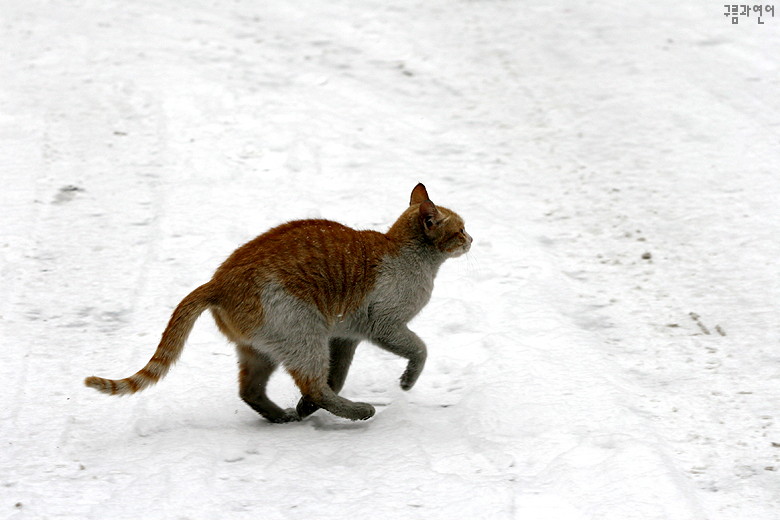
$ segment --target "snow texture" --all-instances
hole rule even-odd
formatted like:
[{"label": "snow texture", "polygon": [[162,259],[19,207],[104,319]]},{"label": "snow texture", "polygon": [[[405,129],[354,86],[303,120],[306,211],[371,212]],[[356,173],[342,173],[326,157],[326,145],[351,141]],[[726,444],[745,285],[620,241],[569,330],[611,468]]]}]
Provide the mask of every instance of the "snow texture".
[{"label": "snow texture", "polygon": [[[4,0],[0,6],[0,295],[0,425],[0,518],[42,519],[375,519],[688,520],[777,519],[780,505],[780,278],[779,78],[780,15],[731,20],[716,2],[527,2],[490,0],[225,2]],[[147,362],[174,306],[240,244],[283,220],[323,216],[355,227],[385,230],[406,205],[411,188],[421,180],[435,202],[460,212],[475,240],[471,254],[444,264],[431,302],[411,326],[429,343],[429,364],[411,393],[397,388],[404,361],[367,344],[360,347],[343,394],[378,405],[377,417],[355,424],[320,411],[300,424],[268,425],[237,398],[235,354],[207,315],[198,322],[180,362],[158,386],[128,398],[110,398],[83,387],[84,376],[127,377]],[[299,396],[288,375],[274,377],[270,394],[291,407]]]}]

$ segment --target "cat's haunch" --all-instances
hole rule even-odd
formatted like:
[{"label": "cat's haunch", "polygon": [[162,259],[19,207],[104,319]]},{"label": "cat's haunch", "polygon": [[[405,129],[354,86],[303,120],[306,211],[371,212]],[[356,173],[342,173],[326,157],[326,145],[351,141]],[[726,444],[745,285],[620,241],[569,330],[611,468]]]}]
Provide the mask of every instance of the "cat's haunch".
[{"label": "cat's haunch", "polygon": [[[409,361],[399,383],[404,390],[410,390],[420,375],[427,355],[424,342],[406,326],[429,300],[438,268],[447,259],[462,255],[470,249],[472,238],[466,233],[463,220],[455,212],[431,203],[425,187],[419,183],[412,192],[409,206],[386,233],[361,231],[328,220],[302,220],[289,222],[272,229],[237,249],[217,270],[210,281],[194,290],[177,306],[149,363],[135,374],[120,381],[88,376],[84,384],[105,393],[119,395],[135,393],[161,380],[180,355],[196,319],[209,308],[220,330],[238,347],[240,396],[249,406],[271,422],[298,421],[320,408],[352,420],[369,419],[375,411],[371,404],[354,402],[339,396],[358,343],[365,339]],[[267,380],[280,363],[286,368],[303,394],[296,409],[283,410],[266,396]]]}]

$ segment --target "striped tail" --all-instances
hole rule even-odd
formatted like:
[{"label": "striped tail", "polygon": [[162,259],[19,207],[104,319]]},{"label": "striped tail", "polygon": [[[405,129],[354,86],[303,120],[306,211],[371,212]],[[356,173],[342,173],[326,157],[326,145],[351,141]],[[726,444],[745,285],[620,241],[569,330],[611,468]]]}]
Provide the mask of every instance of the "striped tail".
[{"label": "striped tail", "polygon": [[208,283],[199,287],[183,299],[174,311],[160,342],[154,354],[146,366],[135,374],[125,379],[113,380],[92,376],[85,379],[85,385],[107,394],[116,395],[132,394],[156,383],[166,375],[170,368],[178,359],[197,318],[209,307],[214,303],[214,296],[212,286]]}]

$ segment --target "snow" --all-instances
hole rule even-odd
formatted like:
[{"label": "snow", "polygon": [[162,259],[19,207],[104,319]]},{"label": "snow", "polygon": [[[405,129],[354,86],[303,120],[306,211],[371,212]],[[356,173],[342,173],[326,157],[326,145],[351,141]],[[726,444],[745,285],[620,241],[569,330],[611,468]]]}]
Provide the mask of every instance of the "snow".
[{"label": "snow", "polygon": [[[426,1],[150,2],[6,0],[0,8],[0,204],[1,384],[0,516],[17,519],[156,518],[399,518],[764,520],[776,518],[780,502],[779,195],[778,165],[780,16],[729,23],[721,4],[593,2]],[[159,385],[129,398],[108,398],[82,386],[84,376],[127,377],[148,361],[173,307],[236,247],[277,223],[296,218],[325,217],[359,228],[387,229],[421,180],[435,202],[460,212],[475,242],[469,255],[443,265],[431,303],[411,326],[429,345],[429,363],[411,393],[397,388],[404,362],[370,345],[360,346],[343,394],[378,406],[377,417],[357,424],[320,412],[300,424],[266,424],[237,398],[235,354],[207,316],[198,322],[180,362]],[[291,407],[299,394],[282,372],[271,381],[276,401]]]}]

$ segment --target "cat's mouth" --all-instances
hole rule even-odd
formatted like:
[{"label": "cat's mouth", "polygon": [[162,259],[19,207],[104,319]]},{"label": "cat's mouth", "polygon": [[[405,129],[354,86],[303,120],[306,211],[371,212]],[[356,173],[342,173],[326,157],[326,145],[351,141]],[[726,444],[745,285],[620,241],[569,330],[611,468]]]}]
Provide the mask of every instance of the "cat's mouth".
[{"label": "cat's mouth", "polygon": [[467,241],[459,247],[447,251],[448,255],[452,258],[456,258],[461,256],[469,252],[473,239],[469,236]]}]

